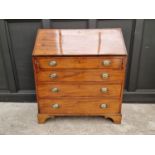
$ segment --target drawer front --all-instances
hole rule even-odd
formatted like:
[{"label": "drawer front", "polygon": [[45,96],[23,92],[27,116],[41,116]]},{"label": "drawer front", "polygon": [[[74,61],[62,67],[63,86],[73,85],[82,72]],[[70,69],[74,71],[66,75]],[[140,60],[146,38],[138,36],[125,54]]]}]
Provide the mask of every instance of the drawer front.
[{"label": "drawer front", "polygon": [[94,70],[64,70],[58,70],[46,71],[42,71],[38,72],[37,76],[38,80],[38,81],[47,82],[64,81],[69,81],[67,82],[74,81],[96,81],[113,82],[122,82],[123,78],[123,74],[122,71],[112,70],[101,69],[98,69]]},{"label": "drawer front", "polygon": [[56,83],[52,83],[54,84],[41,84],[37,86],[38,92],[38,96],[39,98],[58,97],[72,97],[76,96],[87,97],[100,96],[120,97],[121,89],[121,85],[117,84],[110,85],[102,84],[104,85],[98,84],[68,84],[60,83],[62,84]]},{"label": "drawer front", "polygon": [[72,115],[79,114],[83,114],[90,115],[110,113],[118,113],[120,110],[120,104],[119,100],[103,99],[95,99],[91,98],[85,99],[75,99],[77,98],[69,99],[64,99],[60,98],[62,99],[50,99],[52,100],[47,99],[43,99],[39,100],[39,109],[40,113],[55,114],[61,115],[70,114],[74,114]]},{"label": "drawer front", "polygon": [[122,67],[123,58],[121,57],[39,57],[41,58],[37,58],[37,60],[39,64],[40,69],[49,69],[53,68],[58,69],[72,68],[76,69],[77,68],[83,69],[90,68],[106,68],[121,69]]}]

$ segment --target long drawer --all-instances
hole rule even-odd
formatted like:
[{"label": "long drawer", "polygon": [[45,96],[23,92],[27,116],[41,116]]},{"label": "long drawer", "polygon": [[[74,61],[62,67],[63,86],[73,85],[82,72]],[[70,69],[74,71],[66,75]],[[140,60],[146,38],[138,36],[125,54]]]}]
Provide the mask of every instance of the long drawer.
[{"label": "long drawer", "polygon": [[69,81],[67,82],[74,81],[95,81],[93,82],[97,81],[112,82],[122,82],[123,78],[123,74],[121,70],[110,70],[106,69],[82,70],[76,69],[78,70],[73,70],[69,69],[71,70],[59,70],[45,71],[41,71],[37,73],[38,82],[39,81],[44,82],[48,82],[65,81]]},{"label": "long drawer", "polygon": [[79,114],[94,115],[98,114],[113,113],[118,113],[120,110],[120,101],[118,100],[105,99],[101,99],[87,98],[88,99],[79,98],[78,100],[74,98],[70,99],[61,98],[59,99],[40,99],[39,101],[39,105],[40,113],[55,114],[61,115],[72,114],[74,115]]},{"label": "long drawer", "polygon": [[106,56],[102,57],[41,57],[37,58],[37,59],[39,66],[40,69],[53,69],[51,68],[60,69],[66,69],[70,68],[75,69],[79,69],[100,68],[106,68],[121,69],[122,67],[123,58],[121,57],[113,57]]},{"label": "long drawer", "polygon": [[110,97],[120,97],[121,91],[121,85],[117,84],[98,84],[94,83],[90,84],[86,83],[87,84],[78,84],[72,83],[68,84],[60,83],[54,83],[50,84],[40,84],[37,86],[38,92],[38,97],[40,98],[57,97],[75,97],[73,96],[82,97],[91,97],[95,96]]}]

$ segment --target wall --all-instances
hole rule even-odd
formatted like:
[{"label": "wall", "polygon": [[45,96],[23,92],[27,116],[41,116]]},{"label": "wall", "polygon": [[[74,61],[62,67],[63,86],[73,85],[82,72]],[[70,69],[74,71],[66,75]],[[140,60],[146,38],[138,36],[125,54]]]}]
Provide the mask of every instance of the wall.
[{"label": "wall", "polygon": [[70,29],[110,28],[115,28],[120,27],[122,28],[125,41],[129,57],[128,61],[126,81],[123,102],[155,102],[155,51],[155,20],[102,20],[104,19],[96,20],[82,20],[77,20],[0,20],[0,101],[35,101],[34,81],[32,65],[31,56],[34,44],[36,33],[38,28],[57,28]]}]

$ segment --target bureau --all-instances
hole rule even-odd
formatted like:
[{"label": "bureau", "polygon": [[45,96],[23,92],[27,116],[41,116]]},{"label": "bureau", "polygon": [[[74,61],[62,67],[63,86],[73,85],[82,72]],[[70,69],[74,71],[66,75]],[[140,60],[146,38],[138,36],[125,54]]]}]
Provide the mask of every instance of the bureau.
[{"label": "bureau", "polygon": [[38,123],[44,123],[49,118],[56,116],[103,116],[106,118],[110,118],[115,123],[121,123],[121,110],[126,68],[127,56],[126,48],[125,46],[121,29],[117,28],[118,29],[84,29],[69,30],[61,29],[39,29],[37,35],[35,44],[32,56],[34,71],[36,91],[36,95],[38,106]]}]

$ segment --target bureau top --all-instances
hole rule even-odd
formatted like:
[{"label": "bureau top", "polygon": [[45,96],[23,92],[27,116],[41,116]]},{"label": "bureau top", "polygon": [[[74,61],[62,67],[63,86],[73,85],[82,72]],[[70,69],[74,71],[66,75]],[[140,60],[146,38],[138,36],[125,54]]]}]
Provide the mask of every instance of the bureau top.
[{"label": "bureau top", "polygon": [[77,29],[73,30],[57,29],[39,29],[38,31],[36,40],[33,52],[33,55],[39,56],[50,55],[56,56],[67,55],[119,55],[127,55],[126,49],[121,29],[120,28],[117,28],[113,29]]}]

